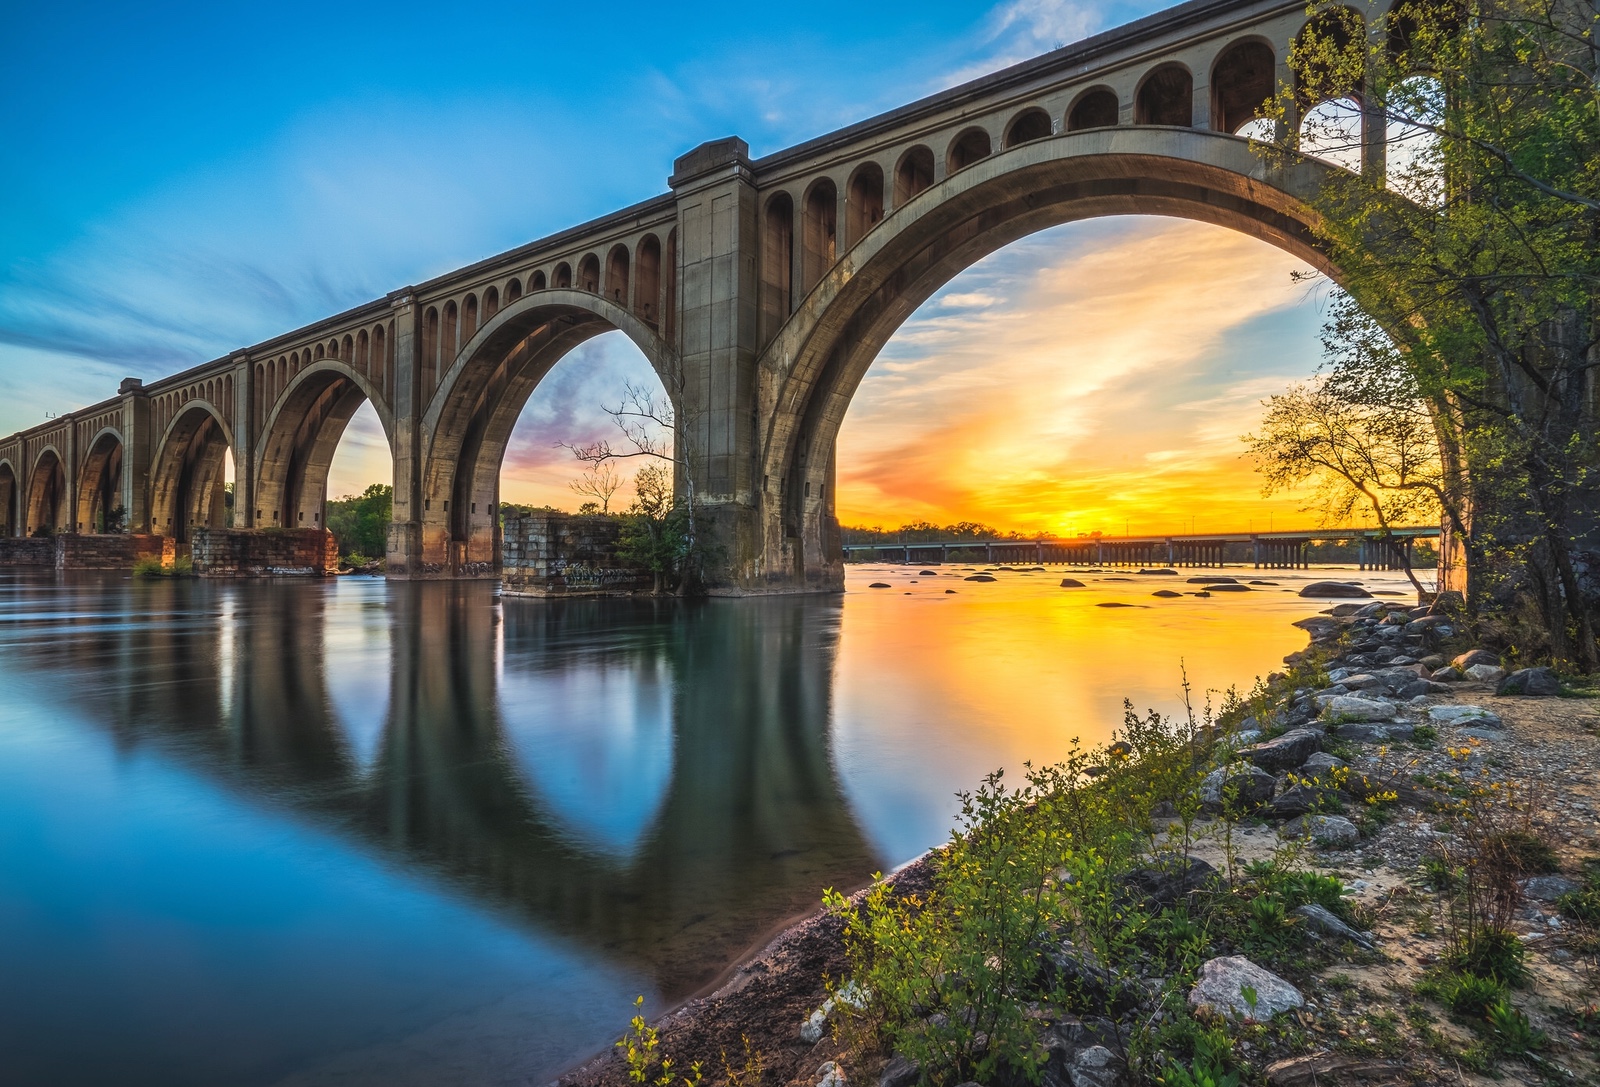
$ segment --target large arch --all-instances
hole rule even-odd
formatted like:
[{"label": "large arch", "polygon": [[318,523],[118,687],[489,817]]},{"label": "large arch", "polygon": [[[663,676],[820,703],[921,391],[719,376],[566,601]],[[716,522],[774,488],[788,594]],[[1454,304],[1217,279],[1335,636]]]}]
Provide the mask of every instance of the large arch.
[{"label": "large arch", "polygon": [[253,455],[255,485],[252,524],[256,527],[292,527],[321,528],[325,526],[328,473],[344,431],[361,404],[371,401],[393,453],[394,418],[378,388],[359,370],[340,360],[322,360],[299,372],[269,410]]},{"label": "large arch", "polygon": [[47,445],[39,452],[29,472],[25,506],[26,516],[24,531],[25,535],[53,534],[68,530],[67,518],[71,512],[68,506],[67,483],[64,462],[54,445]]},{"label": "large arch", "polygon": [[574,347],[604,332],[620,330],[641,350],[672,397],[679,383],[677,356],[667,341],[631,309],[598,294],[574,289],[551,289],[532,292],[503,308],[461,349],[422,420],[424,440],[420,514],[424,573],[494,574],[499,566],[499,476],[504,455],[521,408],[544,377]]},{"label": "large arch", "polygon": [[90,443],[80,470],[76,499],[76,524],[78,532],[99,533],[116,530],[117,514],[122,509],[121,492],[124,451],[123,439],[115,429],[108,427],[101,430]]},{"label": "large arch", "polygon": [[856,248],[849,268],[835,268],[820,281],[761,356],[762,569],[748,572],[753,583],[829,590],[842,584],[833,511],[834,440],[856,387],[888,338],[933,292],[979,259],[1021,237],[1065,222],[1118,214],[1168,215],[1229,227],[1278,246],[1339,279],[1314,240],[1312,200],[1328,184],[1338,184],[1342,171],[1308,157],[1271,167],[1240,137],[1197,130],[1128,128],[1092,130],[1027,142],[949,177],[897,209]]},{"label": "large arch", "polygon": [[194,527],[227,527],[224,461],[229,450],[235,448],[233,433],[223,413],[204,399],[193,399],[179,407],[160,440],[152,465],[150,506],[153,532],[187,542]]},{"label": "large arch", "polygon": [[20,530],[19,518],[20,490],[16,469],[9,460],[0,460],[0,538],[7,538],[17,536]]}]

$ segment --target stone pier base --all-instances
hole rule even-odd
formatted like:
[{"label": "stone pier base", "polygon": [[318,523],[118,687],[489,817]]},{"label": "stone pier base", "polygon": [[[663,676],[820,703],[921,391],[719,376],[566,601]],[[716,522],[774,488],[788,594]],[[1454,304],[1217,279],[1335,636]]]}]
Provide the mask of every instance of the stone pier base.
[{"label": "stone pier base", "polygon": [[549,511],[539,511],[505,520],[503,536],[502,593],[513,596],[559,596],[624,594],[651,590],[654,580],[649,571],[619,559],[617,554],[621,523],[609,516],[582,516]]},{"label": "stone pier base", "polygon": [[174,562],[176,546],[173,538],[154,535],[122,534],[90,535],[64,534],[54,538],[54,567],[60,571],[102,571],[131,572],[139,561],[153,559],[169,567]]},{"label": "stone pier base", "polygon": [[195,573],[201,577],[224,578],[280,576],[329,576],[338,573],[338,544],[331,531],[314,529],[199,529],[195,530],[191,551]]}]

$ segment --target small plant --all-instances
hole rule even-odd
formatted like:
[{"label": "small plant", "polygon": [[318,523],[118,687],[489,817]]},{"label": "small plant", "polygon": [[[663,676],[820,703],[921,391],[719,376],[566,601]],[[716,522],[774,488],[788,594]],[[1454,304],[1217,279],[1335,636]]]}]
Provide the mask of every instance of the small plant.
[{"label": "small plant", "polygon": [[1212,1030],[1198,1035],[1195,1040],[1193,1057],[1186,1065],[1170,1061],[1158,1080],[1167,1087],[1240,1087],[1241,1081],[1239,1073],[1230,1067],[1233,1060],[1231,1040],[1222,1031]]},{"label": "small plant", "polygon": [[635,999],[635,1013],[630,1022],[629,1030],[615,1045],[623,1054],[630,1082],[645,1087],[672,1087],[680,1082],[684,1087],[701,1087],[704,1075],[699,1061],[692,1064],[688,1075],[675,1075],[672,1057],[664,1055],[656,1056],[660,1045],[659,1031],[648,1024],[643,1015],[643,995]]},{"label": "small plant", "polygon": [[1483,929],[1467,938],[1446,960],[1449,966],[1478,978],[1491,979],[1502,985],[1520,986],[1526,983],[1528,976],[1525,960],[1525,947],[1512,932],[1496,929]]},{"label": "small plant", "polygon": [[1434,997],[1457,1015],[1479,1020],[1487,1014],[1489,1008],[1504,998],[1504,986],[1496,980],[1462,973],[1447,973],[1420,986],[1418,991]]},{"label": "small plant", "polygon": [[1533,1027],[1527,1016],[1502,998],[1488,1006],[1485,1016],[1489,1032],[1490,1042],[1498,1052],[1510,1055],[1525,1054],[1542,1047],[1547,1038],[1543,1031]]}]

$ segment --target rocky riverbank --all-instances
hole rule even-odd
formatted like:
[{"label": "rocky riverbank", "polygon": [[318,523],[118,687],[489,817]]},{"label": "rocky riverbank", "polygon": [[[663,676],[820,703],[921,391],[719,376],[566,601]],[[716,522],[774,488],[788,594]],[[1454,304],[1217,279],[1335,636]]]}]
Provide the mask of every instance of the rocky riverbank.
[{"label": "rocky riverbank", "polygon": [[[1313,644],[1286,660],[1291,667],[1230,710],[1188,797],[1154,812],[1159,822],[1200,814],[1181,834],[1175,821],[1142,867],[1122,874],[1150,917],[1193,905],[1225,918],[1228,909],[1278,936],[1256,940],[1221,931],[1194,972],[1164,970],[1146,956],[1128,964],[1115,1000],[1104,987],[1121,968],[1046,949],[1041,958],[1100,989],[1103,1009],[1027,998],[1048,1058],[1041,1069],[1048,1087],[1153,1082],[1151,1068],[1172,1070],[1164,1082],[1200,1084],[1208,1070],[1270,1085],[1533,1082],[1594,1082],[1599,1074],[1600,828],[1600,702],[1543,670],[1507,671],[1497,655],[1465,643],[1447,613],[1376,602],[1340,604],[1301,623]],[[918,1070],[889,1046],[837,1026],[849,1016],[826,996],[851,970],[839,917],[821,912],[786,931],[713,994],[691,1001],[654,1024],[678,1074],[699,1061],[706,1083],[907,1087]],[[1514,939],[1515,976],[1483,982],[1476,1006],[1461,964],[1464,925],[1489,925]],[[1272,913],[1294,899],[1264,891],[1266,875],[1292,867],[1342,883],[1336,912],[1310,901]],[[1219,1033],[1229,1050],[1212,1069],[1163,1040],[1184,1016]],[[566,1087],[618,1087],[629,1082],[626,1062],[610,1053],[561,1078]],[[933,884],[933,857],[892,876],[897,894],[925,894]],[[1142,1057],[1128,1048],[1138,1031],[1146,1038]]]}]

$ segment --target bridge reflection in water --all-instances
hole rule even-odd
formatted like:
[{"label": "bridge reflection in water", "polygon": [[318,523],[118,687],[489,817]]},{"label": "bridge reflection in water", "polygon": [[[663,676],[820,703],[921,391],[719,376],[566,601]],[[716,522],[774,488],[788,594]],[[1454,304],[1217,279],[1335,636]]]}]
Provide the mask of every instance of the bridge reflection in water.
[{"label": "bridge reflection in water", "polygon": [[[816,907],[821,887],[858,884],[880,863],[853,820],[830,765],[828,720],[840,615],[839,605],[795,597],[733,602],[626,601],[508,602],[502,607],[486,583],[373,583],[356,584],[86,583],[52,590],[51,637],[16,640],[8,649],[35,678],[61,677],[60,695],[126,745],[156,745],[203,772],[316,821],[392,862],[467,893],[475,902],[650,978],[669,1000],[703,987],[782,919]],[[99,672],[91,683],[75,682],[88,660]],[[343,593],[361,594],[359,608],[329,599]],[[618,714],[617,697],[644,700]]]}]

